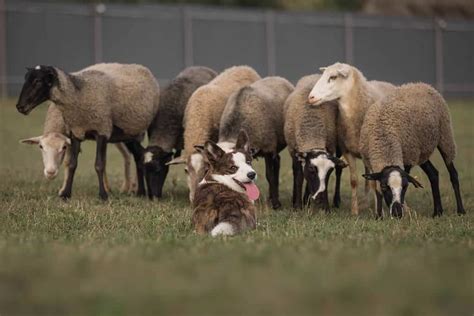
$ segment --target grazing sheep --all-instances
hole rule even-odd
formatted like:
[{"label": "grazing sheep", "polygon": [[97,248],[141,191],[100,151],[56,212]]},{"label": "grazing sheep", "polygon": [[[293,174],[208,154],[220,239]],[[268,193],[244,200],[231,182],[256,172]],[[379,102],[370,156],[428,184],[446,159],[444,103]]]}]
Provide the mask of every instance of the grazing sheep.
[{"label": "grazing sheep", "polygon": [[178,156],[183,146],[183,118],[186,106],[191,95],[197,88],[210,82],[217,74],[210,68],[198,66],[193,66],[185,69],[161,91],[160,101],[160,105],[154,120],[148,129],[149,143],[144,155],[145,159],[146,178],[148,195],[151,200],[154,196],[158,198],[162,197],[162,188],[168,172],[169,168],[167,164],[172,158],[174,149]]},{"label": "grazing sheep", "polygon": [[360,149],[364,162],[372,174],[363,175],[368,179],[379,181],[381,192],[377,191],[377,215],[382,217],[382,194],[392,216],[402,217],[404,198],[409,182],[413,183],[415,187],[421,187],[420,183],[410,176],[404,169],[419,165],[428,177],[431,185],[434,204],[434,211],[433,216],[440,216],[443,212],[439,188],[438,172],[429,159],[437,147],[443,158],[450,175],[451,182],[455,193],[458,214],[465,214],[461,197],[457,172],[453,163],[456,153],[456,148],[448,106],[442,96],[432,87],[423,83],[410,83],[399,87],[393,92],[369,108],[365,117],[361,130]]},{"label": "grazing sheep", "polygon": [[356,68],[347,64],[336,63],[327,67],[321,68],[324,72],[311,91],[308,97],[309,103],[313,105],[320,105],[326,102],[338,100],[338,142],[344,157],[349,165],[352,191],[351,212],[356,215],[359,213],[357,190],[358,183],[357,176],[356,158],[360,158],[359,146],[360,130],[366,112],[370,105],[381,99],[385,95],[396,87],[388,83],[382,83],[378,81],[371,82],[366,80],[362,73]]},{"label": "grazing sheep", "polygon": [[159,85],[151,72],[146,68],[140,65],[130,64],[98,64],[73,73],[67,73],[58,68],[50,66],[38,66],[33,69],[28,69],[17,106],[19,112],[26,115],[37,106],[47,100],[52,101],[61,112],[65,122],[71,131],[71,158],[69,162],[68,179],[64,189],[61,193],[61,197],[67,198],[71,197],[72,185],[81,142],[86,139],[95,139],[97,144],[95,167],[99,181],[99,197],[106,200],[108,196],[104,184],[104,175],[107,143],[124,142],[134,157],[137,167],[138,195],[145,195],[143,168],[143,149],[140,144],[144,134],[154,117],[159,104]]},{"label": "grazing sheep", "polygon": [[223,112],[220,123],[219,136],[219,141],[218,145],[225,150],[234,149],[240,130],[245,130],[249,136],[251,146],[256,156],[262,156],[265,160],[266,177],[269,184],[269,195],[272,206],[275,210],[281,206],[279,199],[279,181],[280,159],[279,152],[286,147],[283,129],[284,123],[284,103],[289,94],[294,90],[294,86],[290,82],[283,78],[279,77],[266,77],[240,89],[230,96]]},{"label": "grazing sheep", "polygon": [[193,201],[195,190],[199,182],[203,179],[206,166],[202,154],[195,150],[195,146],[203,146],[207,140],[218,141],[219,125],[223,110],[230,95],[244,86],[251,84],[261,78],[255,70],[248,66],[234,66],[225,70],[207,84],[199,88],[194,92],[189,100],[186,108],[183,122],[184,130],[184,152],[181,157],[177,157],[167,164],[175,164],[186,163],[187,180],[190,191],[189,196],[191,202]]},{"label": "grazing sheep", "polygon": [[336,157],[337,145],[337,106],[329,103],[322,104],[321,107],[311,107],[307,102],[309,92],[320,77],[320,75],[308,75],[299,80],[294,91],[290,94],[285,103],[285,118],[284,133],[289,152],[293,162],[293,208],[302,208],[302,188],[305,177],[309,190],[305,195],[310,194],[314,200],[321,193],[324,210],[329,211],[327,192],[327,184],[332,170],[336,168],[336,188],[334,196],[334,205],[339,208],[340,200],[340,181],[342,168],[346,166],[344,162]]},{"label": "grazing sheep", "polygon": [[[60,165],[64,162],[65,170],[63,185],[59,192],[60,195],[64,189],[66,184],[69,160],[70,158],[70,148],[71,142],[69,136],[69,131],[66,126],[60,111],[54,104],[50,104],[46,116],[42,135],[22,140],[19,142],[26,144],[35,145],[39,145],[42,153],[45,177],[50,180],[54,179],[58,174]],[[130,173],[131,156],[124,143],[116,143],[116,147],[122,155],[124,160],[124,180],[121,188],[121,192],[131,192],[134,185]],[[104,178],[106,186],[106,190],[110,192],[106,173],[104,173]]]}]

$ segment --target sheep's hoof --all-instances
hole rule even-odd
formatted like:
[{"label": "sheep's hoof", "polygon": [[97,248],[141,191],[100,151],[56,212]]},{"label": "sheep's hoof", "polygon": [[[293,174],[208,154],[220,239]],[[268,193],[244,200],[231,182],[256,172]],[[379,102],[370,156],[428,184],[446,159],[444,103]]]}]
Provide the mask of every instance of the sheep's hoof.
[{"label": "sheep's hoof", "polygon": [[99,195],[100,199],[104,201],[108,200],[108,194],[105,192],[100,192]]},{"label": "sheep's hoof", "polygon": [[281,208],[282,204],[281,205],[280,201],[276,201],[272,202],[272,208],[275,210]]},{"label": "sheep's hoof", "polygon": [[67,200],[71,198],[71,192],[68,192],[64,190],[62,191],[60,191],[58,195],[58,196],[64,200]]}]

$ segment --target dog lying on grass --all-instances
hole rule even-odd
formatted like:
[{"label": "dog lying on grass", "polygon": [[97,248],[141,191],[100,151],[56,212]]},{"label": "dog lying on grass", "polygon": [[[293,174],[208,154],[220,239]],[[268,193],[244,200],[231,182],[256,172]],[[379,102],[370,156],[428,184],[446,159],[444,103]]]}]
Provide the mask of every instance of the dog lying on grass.
[{"label": "dog lying on grass", "polygon": [[241,130],[235,147],[232,151],[226,152],[215,143],[209,140],[205,143],[204,148],[198,149],[204,157],[207,167],[204,179],[200,183],[196,191],[193,202],[194,211],[192,221],[197,233],[202,234],[209,233],[214,237],[220,235],[234,235],[249,229],[255,229],[256,224],[254,200],[258,199],[260,193],[255,183],[257,176],[251,165],[250,143],[246,133]]}]

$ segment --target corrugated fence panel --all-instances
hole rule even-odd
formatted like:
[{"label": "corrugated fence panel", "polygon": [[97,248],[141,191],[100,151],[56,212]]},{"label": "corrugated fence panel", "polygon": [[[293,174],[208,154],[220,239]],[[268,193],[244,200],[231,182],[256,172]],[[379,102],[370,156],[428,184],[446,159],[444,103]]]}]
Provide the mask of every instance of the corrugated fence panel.
[{"label": "corrugated fence panel", "polygon": [[208,10],[196,9],[191,11],[192,21],[192,32],[194,59],[194,64],[199,65],[205,65],[219,71],[234,65],[246,64],[255,68],[260,75],[264,76],[267,72],[265,42],[265,25],[263,21],[263,13],[241,10],[226,10],[214,9]]},{"label": "corrugated fence panel", "polygon": [[436,83],[435,70],[434,31],[432,24],[427,22],[414,25],[409,25],[405,19],[389,19],[383,18],[376,19],[365,17],[354,17],[354,63],[365,75],[369,79],[384,80],[398,84],[410,81],[422,81],[432,84]]},{"label": "corrugated fence panel", "polygon": [[12,11],[7,14],[7,73],[10,83],[8,89],[9,95],[17,95],[22,85],[26,66],[31,67],[39,64],[54,65],[69,71],[79,70],[93,63],[92,17],[87,16],[89,7],[74,5],[55,5],[41,6],[29,5],[26,11],[24,6],[18,5],[10,7]]},{"label": "corrugated fence panel", "polygon": [[294,82],[304,75],[317,72],[319,67],[328,65],[337,61],[354,63],[369,79],[387,80],[397,84],[413,81],[422,81],[435,85],[449,96],[474,96],[474,22],[453,20],[446,21],[421,18],[368,16],[363,14],[278,12],[253,9],[238,9],[197,6],[155,5],[130,5],[108,4],[96,13],[96,5],[47,3],[18,0],[7,0],[6,15],[7,38],[5,43],[7,55],[6,70],[9,95],[17,95],[23,81],[24,67],[39,64],[53,64],[70,71],[80,69],[99,60],[110,62],[139,63],[149,67],[163,84],[171,79],[187,65],[205,65],[219,71],[234,65],[247,64],[253,67],[264,77],[270,72],[285,77]]},{"label": "corrugated fence panel", "polygon": [[162,79],[172,78],[184,68],[183,33],[183,26],[181,9],[162,6],[144,6],[132,9],[128,6],[115,6],[108,6],[103,17],[103,60],[107,62],[140,63],[150,68],[157,78]]},{"label": "corrugated fence panel", "polygon": [[328,65],[338,61],[344,61],[344,38],[343,19],[341,15],[311,15],[301,14],[281,13],[276,16],[276,24],[275,28],[276,34],[276,73],[282,76],[286,76],[289,80],[296,81],[303,76],[312,73],[318,72],[320,67]]}]

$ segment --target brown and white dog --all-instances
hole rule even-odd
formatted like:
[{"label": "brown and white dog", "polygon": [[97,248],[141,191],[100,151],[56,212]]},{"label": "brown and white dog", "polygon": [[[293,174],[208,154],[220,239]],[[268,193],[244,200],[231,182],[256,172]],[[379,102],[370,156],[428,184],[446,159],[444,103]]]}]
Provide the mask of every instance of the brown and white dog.
[{"label": "brown and white dog", "polygon": [[259,198],[259,191],[255,183],[257,175],[251,164],[252,157],[250,152],[248,136],[245,132],[241,130],[234,150],[226,152],[215,143],[211,141],[206,142],[201,152],[206,162],[207,168],[204,178],[198,185],[193,202],[194,212],[192,222],[198,234],[210,233],[213,237],[220,235],[234,235],[246,230],[255,229],[256,225],[255,208],[253,201]]}]

